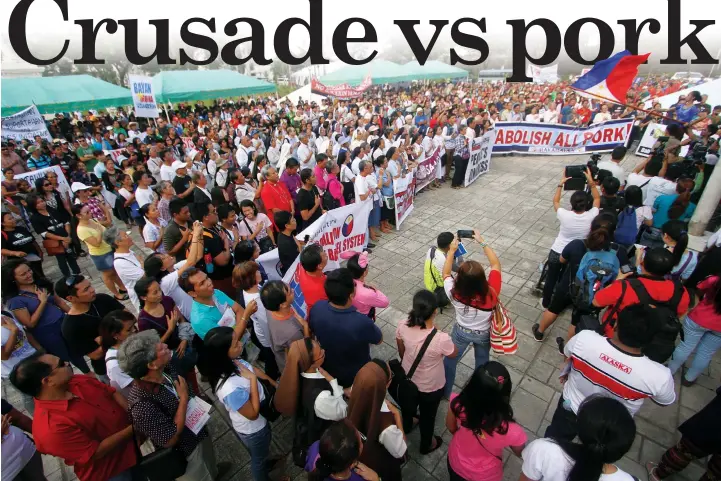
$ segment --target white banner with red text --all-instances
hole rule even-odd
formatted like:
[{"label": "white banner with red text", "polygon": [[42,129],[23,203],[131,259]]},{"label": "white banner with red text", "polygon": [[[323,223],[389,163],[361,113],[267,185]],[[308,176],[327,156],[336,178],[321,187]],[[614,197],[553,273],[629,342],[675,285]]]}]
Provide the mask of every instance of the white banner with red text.
[{"label": "white banner with red text", "polygon": [[[393,181],[394,200],[396,230],[399,230],[402,223],[414,209],[414,201],[416,189],[416,173],[415,170]],[[381,202],[386,202],[385,197]]]},{"label": "white banner with red text", "polygon": [[342,99],[349,99],[358,97],[362,95],[364,91],[368,89],[372,84],[372,80],[369,74],[358,87],[353,87],[346,83],[333,86],[327,86],[323,84],[316,79],[315,78],[311,79],[311,92],[320,95]]},{"label": "white banner with red text", "polygon": [[[319,243],[323,248],[328,256],[327,271],[340,267],[340,254],[350,250],[361,252],[367,243],[368,219],[372,206],[370,202],[355,203],[334,209],[327,212],[295,237],[302,242],[307,234],[309,238],[308,243]],[[275,249],[258,257],[257,262],[262,265],[271,280],[282,279],[278,250]],[[294,270],[292,266],[285,275]]]},{"label": "white banner with red text", "polygon": [[425,151],[417,161],[418,165],[415,171],[416,183],[415,190],[416,194],[433,182],[435,180],[441,177],[441,148],[439,146],[430,156],[426,156]]},{"label": "white banner with red text", "polygon": [[593,152],[608,152],[619,146],[626,146],[631,134],[634,119],[618,119],[587,127],[578,127],[560,124],[551,124],[528,122],[497,122],[494,129],[495,139],[493,146],[493,153],[524,153],[546,155],[558,155],[579,154]]}]

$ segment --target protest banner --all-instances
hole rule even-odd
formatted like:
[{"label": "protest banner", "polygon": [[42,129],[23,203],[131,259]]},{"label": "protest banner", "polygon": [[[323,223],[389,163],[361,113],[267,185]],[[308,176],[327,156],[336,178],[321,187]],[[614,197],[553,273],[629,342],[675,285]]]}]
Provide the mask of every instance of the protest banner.
[{"label": "protest banner", "polygon": [[[331,270],[340,267],[340,254],[350,250],[361,252],[367,243],[368,219],[372,206],[369,202],[351,204],[328,211],[313,223],[297,235],[297,239],[303,241],[306,235],[310,237],[308,243],[318,243],[323,247],[328,257],[327,270]],[[276,280],[284,278],[281,274],[278,250],[275,249],[258,257],[257,261],[265,270],[270,280]],[[290,268],[286,275],[294,268]]]},{"label": "protest banner", "polygon": [[559,78],[558,73],[558,64],[553,65],[544,67],[529,64],[527,68],[527,76],[532,77],[534,83],[554,83],[558,82]]},{"label": "protest banner", "polygon": [[[649,123],[647,127],[635,153],[638,156],[647,157],[652,153],[654,144],[657,142],[658,138],[667,135],[665,133],[667,126],[659,123]],[[689,149],[688,144],[682,147],[679,156],[685,157]],[[684,133],[684,140],[689,137]],[[697,131],[697,135],[701,135],[701,133]]]},{"label": "protest banner", "polygon": [[182,143],[183,141],[184,151],[187,152],[196,148],[193,141],[191,137],[181,137]]},{"label": "protest banner", "polygon": [[35,136],[41,136],[44,140],[52,141],[52,137],[48,130],[45,122],[35,105],[33,105],[21,111],[9,116],[2,118],[0,122],[0,136],[3,141],[12,140],[19,141],[25,139],[34,141]]},{"label": "protest banner", "polygon": [[320,95],[337,98],[342,100],[354,98],[361,96],[372,84],[372,80],[369,74],[358,87],[353,87],[346,83],[333,86],[327,86],[321,83],[315,78],[311,79],[311,92]]},{"label": "protest banner", "polygon": [[464,182],[464,187],[468,186],[476,180],[479,176],[488,172],[490,168],[490,160],[492,152],[494,139],[495,135],[493,131],[488,131],[483,136],[474,138],[471,145],[471,151],[469,160],[466,171]]},{"label": "protest banner", "polygon": [[134,108],[136,117],[155,118],[159,117],[159,111],[153,89],[152,77],[147,76],[129,75],[128,80],[132,95]]},{"label": "protest banner", "polygon": [[103,151],[106,156],[110,156],[114,163],[119,164],[118,158],[120,157],[125,149],[117,149],[113,150],[105,150]]},{"label": "protest banner", "polygon": [[429,156],[420,158],[415,172],[416,182],[415,194],[416,194],[435,180],[440,177],[441,161],[440,146]]},{"label": "protest banner", "polygon": [[25,173],[15,175],[14,180],[26,179],[31,186],[34,186],[36,180],[45,177],[46,174],[52,171],[56,173],[58,180],[59,190],[61,194],[72,197],[70,186],[60,166],[57,165],[49,167]]},{"label": "protest banner", "polygon": [[414,203],[416,184],[415,170],[411,172],[393,181],[393,186],[395,206],[395,210],[396,230],[399,230],[402,223],[414,209]]},{"label": "protest banner", "polygon": [[550,155],[559,155],[576,154],[590,152],[605,152],[610,151],[619,146],[625,146],[630,136],[633,125],[634,119],[618,119],[587,127],[578,127],[560,124],[552,124],[528,122],[496,122],[495,127],[495,140],[493,146],[493,153],[528,153]]}]

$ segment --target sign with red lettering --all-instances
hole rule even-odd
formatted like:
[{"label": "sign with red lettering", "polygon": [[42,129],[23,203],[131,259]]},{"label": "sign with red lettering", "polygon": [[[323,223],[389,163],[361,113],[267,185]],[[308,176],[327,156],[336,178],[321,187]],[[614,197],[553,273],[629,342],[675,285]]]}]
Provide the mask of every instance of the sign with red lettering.
[{"label": "sign with red lettering", "polygon": [[321,83],[317,80],[315,78],[311,79],[311,92],[320,95],[342,99],[349,99],[358,97],[362,95],[364,91],[368,89],[372,84],[372,80],[369,74],[358,87],[353,87],[346,83],[333,86],[327,86]]},{"label": "sign with red lettering", "polygon": [[583,128],[560,124],[551,124],[528,122],[496,122],[494,131],[495,139],[493,146],[493,153],[524,153],[544,155],[559,155],[576,154],[590,152],[605,152],[610,151],[619,146],[626,146],[629,141],[634,119],[617,119]]},{"label": "sign with red lettering", "polygon": [[[395,217],[396,221],[396,229],[399,230],[402,223],[412,211],[414,208],[414,202],[416,187],[416,179],[415,170],[393,181]],[[383,198],[383,202],[387,202],[387,198]]]}]

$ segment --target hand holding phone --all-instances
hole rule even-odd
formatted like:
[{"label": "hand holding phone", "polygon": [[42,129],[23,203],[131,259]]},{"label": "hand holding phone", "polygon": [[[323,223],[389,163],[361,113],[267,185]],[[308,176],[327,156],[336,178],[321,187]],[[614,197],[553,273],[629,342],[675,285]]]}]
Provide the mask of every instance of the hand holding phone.
[{"label": "hand holding phone", "polygon": [[472,230],[458,230],[457,232],[457,236],[459,239],[466,238],[473,238],[474,236],[474,231]]}]

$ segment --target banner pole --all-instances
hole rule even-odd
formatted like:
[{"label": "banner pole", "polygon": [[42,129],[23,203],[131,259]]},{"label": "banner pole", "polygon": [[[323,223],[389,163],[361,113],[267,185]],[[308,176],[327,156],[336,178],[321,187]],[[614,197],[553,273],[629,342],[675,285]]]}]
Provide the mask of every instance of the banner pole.
[{"label": "banner pole", "polygon": [[697,119],[691,123],[687,123],[681,122],[671,117],[654,112],[654,111],[643,108],[635,107],[631,105],[620,102],[616,100],[612,99],[580,89],[570,86],[571,89],[578,92],[582,92],[594,97],[599,98],[618,105],[631,108],[635,110],[647,113],[653,116],[659,117],[673,122],[681,124],[689,128],[702,119]]}]

